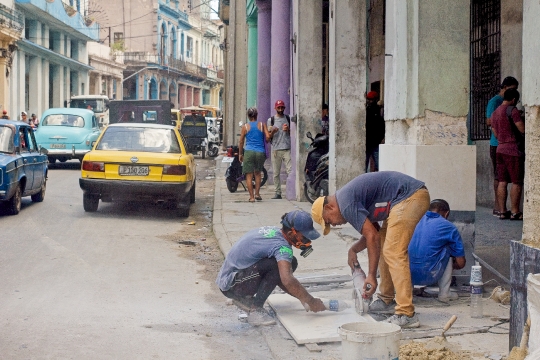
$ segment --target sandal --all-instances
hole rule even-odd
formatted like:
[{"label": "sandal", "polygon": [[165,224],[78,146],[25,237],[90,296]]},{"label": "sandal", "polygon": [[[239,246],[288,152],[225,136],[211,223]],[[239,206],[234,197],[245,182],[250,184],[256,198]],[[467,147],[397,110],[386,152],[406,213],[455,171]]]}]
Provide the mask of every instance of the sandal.
[{"label": "sandal", "polygon": [[498,217],[500,217],[501,213],[500,211],[494,209],[493,212],[493,216]]},{"label": "sandal", "polygon": [[255,200],[260,201],[262,201],[262,199],[260,195],[256,195],[255,198]]},{"label": "sandal", "polygon": [[510,219],[512,215],[511,211],[507,211],[505,212],[501,212],[499,216],[499,219],[502,220]]},{"label": "sandal", "polygon": [[510,219],[511,220],[523,220],[523,214],[522,212],[519,212],[511,214]]},{"label": "sandal", "polygon": [[255,201],[255,199],[249,199],[250,204],[251,203],[254,203]]}]

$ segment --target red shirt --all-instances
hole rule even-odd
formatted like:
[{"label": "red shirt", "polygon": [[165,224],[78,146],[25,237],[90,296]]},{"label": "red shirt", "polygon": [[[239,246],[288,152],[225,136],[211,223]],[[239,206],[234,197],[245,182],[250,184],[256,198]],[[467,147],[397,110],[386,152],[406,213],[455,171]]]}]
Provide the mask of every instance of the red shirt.
[{"label": "red shirt", "polygon": [[[517,145],[516,139],[509,119],[506,113],[508,104],[501,104],[493,113],[491,119],[492,127],[496,134],[496,137],[499,143],[497,147],[497,153],[513,156],[520,156]],[[519,111],[514,107],[511,114],[514,124],[522,121]]]}]

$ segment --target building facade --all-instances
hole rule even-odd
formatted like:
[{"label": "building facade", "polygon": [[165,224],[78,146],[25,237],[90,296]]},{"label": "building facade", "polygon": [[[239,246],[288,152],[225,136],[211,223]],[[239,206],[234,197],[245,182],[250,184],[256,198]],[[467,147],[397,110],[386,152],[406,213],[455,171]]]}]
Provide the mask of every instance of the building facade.
[{"label": "building facade", "polygon": [[52,107],[65,107],[72,95],[89,94],[89,72],[92,68],[89,64],[88,57],[87,42],[98,40],[99,28],[96,23],[92,23],[77,9],[64,2],[57,0],[42,1],[38,0],[15,0],[15,8],[22,13],[24,21],[24,32],[22,38],[16,42],[17,48],[13,57],[12,70],[10,82],[10,112],[13,118],[18,118],[21,111],[35,112],[38,116],[45,110]]},{"label": "building facade", "polygon": [[112,99],[117,99],[117,91],[121,91],[122,87],[123,72],[126,68],[122,61],[123,57],[121,52],[114,52],[109,46],[101,44],[97,42],[88,42],[89,64],[92,68],[89,73],[89,93],[92,95],[105,95]]},{"label": "building facade", "polygon": [[220,47],[221,39],[221,22],[209,18],[209,5],[202,1],[174,0],[161,0],[131,1],[112,0],[105,3],[100,3],[100,7],[109,14],[123,14],[121,19],[116,19],[101,23],[102,29],[101,38],[109,38],[112,48],[122,50],[123,62],[126,66],[122,89],[122,97],[116,98],[131,99],[156,99],[169,100],[177,109],[195,105],[210,105],[221,108],[221,96],[223,85],[223,52]]},{"label": "building facade", "polygon": [[10,93],[9,88],[13,78],[12,73],[12,66],[16,48],[16,42],[22,37],[24,26],[24,19],[22,13],[15,9],[13,1],[2,0],[0,3],[0,99],[1,111],[5,110],[10,111]]}]

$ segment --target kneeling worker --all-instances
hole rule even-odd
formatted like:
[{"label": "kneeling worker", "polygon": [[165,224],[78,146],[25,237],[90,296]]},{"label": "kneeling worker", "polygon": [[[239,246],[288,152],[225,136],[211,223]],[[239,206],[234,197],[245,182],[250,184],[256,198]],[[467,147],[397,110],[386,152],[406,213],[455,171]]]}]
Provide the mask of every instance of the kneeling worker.
[{"label": "kneeling worker", "polygon": [[463,242],[456,226],[447,219],[450,213],[450,206],[445,200],[436,199],[430,202],[429,209],[417,225],[408,248],[412,281],[413,285],[431,285],[438,282],[439,288],[438,300],[445,302],[457,299],[457,294],[449,292],[453,269],[462,269],[466,263]]},{"label": "kneeling worker", "polygon": [[239,307],[248,312],[248,323],[255,326],[275,324],[275,320],[264,310],[263,305],[276,286],[300,300],[302,304],[307,304],[312,312],[327,310],[321,300],[310,295],[307,291],[293,275],[298,263],[293,254],[292,246],[306,251],[300,255],[307,256],[311,250],[310,242],[321,236],[314,228],[310,214],[300,210],[296,210],[283,215],[281,223],[283,227],[265,226],[251,230],[236,242],[228,253],[217,278],[216,283],[224,295],[229,298]]}]

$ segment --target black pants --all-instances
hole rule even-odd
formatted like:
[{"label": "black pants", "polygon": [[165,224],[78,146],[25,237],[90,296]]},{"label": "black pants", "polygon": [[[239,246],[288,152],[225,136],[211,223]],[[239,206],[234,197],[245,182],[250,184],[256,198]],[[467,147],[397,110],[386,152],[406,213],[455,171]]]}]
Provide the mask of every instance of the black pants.
[{"label": "black pants", "polygon": [[[236,274],[233,286],[228,290],[222,292],[226,297],[237,300],[241,300],[247,297],[253,297],[253,305],[257,307],[262,307],[269,296],[277,286],[282,286],[277,262],[275,258],[266,258],[260,260],[248,268],[241,270]],[[291,264],[294,273],[298,265],[297,259],[293,257]]]}]

